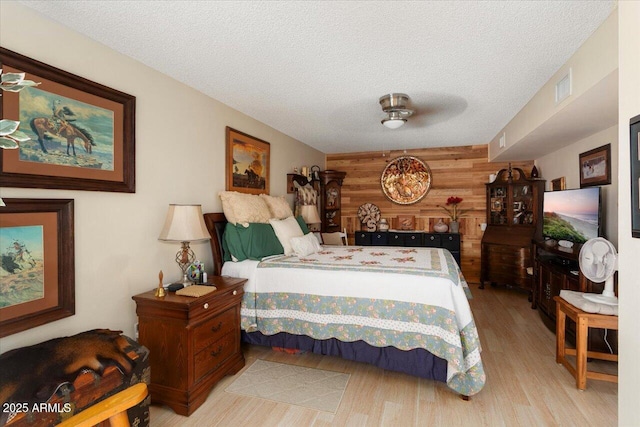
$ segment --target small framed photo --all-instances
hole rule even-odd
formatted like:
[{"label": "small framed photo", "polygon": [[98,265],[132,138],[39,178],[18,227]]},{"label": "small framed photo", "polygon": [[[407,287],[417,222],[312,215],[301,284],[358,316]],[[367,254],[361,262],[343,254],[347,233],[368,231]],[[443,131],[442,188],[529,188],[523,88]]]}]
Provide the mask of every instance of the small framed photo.
[{"label": "small framed photo", "polygon": [[514,212],[519,212],[523,210],[523,202],[521,201],[517,201],[513,202],[513,208]]},{"label": "small framed photo", "polygon": [[493,198],[491,202],[491,210],[495,212],[498,212],[502,210],[502,199],[500,198]]},{"label": "small framed photo", "polygon": [[580,174],[580,188],[592,186],[606,185],[611,184],[611,144],[605,145],[583,153],[579,154]]},{"label": "small framed photo", "polygon": [[640,238],[640,115],[633,117],[630,121],[630,157],[631,165],[630,169],[631,189],[632,194],[631,201],[631,205],[632,237],[636,238]]},{"label": "small framed photo", "polygon": [[566,186],[565,179],[565,177],[561,177],[559,178],[553,179],[551,182],[552,191],[556,191],[565,190]]}]

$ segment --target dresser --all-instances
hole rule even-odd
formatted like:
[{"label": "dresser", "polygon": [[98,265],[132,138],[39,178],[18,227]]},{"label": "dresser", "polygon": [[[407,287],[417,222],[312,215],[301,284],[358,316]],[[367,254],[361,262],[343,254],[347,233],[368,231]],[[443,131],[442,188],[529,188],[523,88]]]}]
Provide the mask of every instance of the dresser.
[{"label": "dresser", "polygon": [[394,246],[417,247],[430,247],[443,248],[450,251],[459,265],[461,264],[460,244],[461,246],[460,234],[456,233],[432,233],[416,231],[389,231],[385,232],[379,231],[375,232],[363,231],[357,231],[355,234],[355,244],[359,246]]},{"label": "dresser", "polygon": [[209,279],[208,283],[216,286],[217,290],[197,298],[177,295],[171,291],[161,298],[155,297],[153,290],[132,297],[137,305],[139,342],[150,350],[151,381],[149,388],[152,402],[169,406],[178,414],[188,416],[205,401],[212,387],[225,376],[237,373],[245,364],[240,345],[240,309],[245,279],[214,276]]}]

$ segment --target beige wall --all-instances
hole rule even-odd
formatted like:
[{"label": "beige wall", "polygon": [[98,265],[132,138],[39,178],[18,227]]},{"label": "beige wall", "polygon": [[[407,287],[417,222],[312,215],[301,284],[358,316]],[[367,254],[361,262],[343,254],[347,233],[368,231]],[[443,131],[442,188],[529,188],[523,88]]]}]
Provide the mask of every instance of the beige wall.
[{"label": "beige wall", "polygon": [[629,119],[640,114],[640,47],[637,28],[640,23],[640,2],[628,1],[620,1],[618,5],[619,11],[619,167],[619,245],[619,291],[620,295],[619,318],[620,325],[619,338],[619,426],[640,426],[640,418],[638,384],[640,384],[640,366],[637,361],[640,350],[640,334],[638,330],[640,319],[640,282],[638,278],[640,253],[640,239],[631,237],[630,191],[630,164]]},{"label": "beige wall", "polygon": [[579,173],[579,154],[606,144],[611,144],[611,159],[612,181],[610,185],[602,186],[602,203],[604,220],[603,224],[604,230],[603,235],[617,246],[618,238],[618,125],[592,135],[535,161],[537,167],[542,177],[547,180],[547,190],[551,190],[551,180],[564,176],[566,180],[566,189],[580,188]]},{"label": "beige wall", "polygon": [[[179,279],[179,270],[174,260],[179,245],[157,241],[169,203],[200,203],[205,212],[222,211],[217,193],[225,188],[225,126],[230,126],[271,143],[271,194],[286,195],[286,174],[296,166],[316,164],[324,166],[325,155],[170,78],[41,16],[33,11],[14,2],[4,2],[0,3],[0,38],[3,47],[132,95],[136,96],[136,194],[55,190],[1,188],[2,198],[75,198],[76,315],[4,338],[0,342],[0,352],[48,339],[98,327],[122,330],[129,335],[134,334],[135,308],[131,296],[156,287],[159,270],[165,271],[165,281]],[[211,274],[211,253],[208,243],[191,245]]]},{"label": "beige wall", "polygon": [[[571,144],[570,138],[575,134],[588,135],[594,131],[594,127],[604,129],[616,124],[615,115],[612,110],[615,106],[615,97],[607,95],[615,93],[617,81],[615,72],[618,67],[617,46],[618,29],[617,14],[615,10],[601,25],[515,116],[489,143],[489,161],[499,161],[537,158],[528,153],[543,152],[549,153],[560,146]],[[572,76],[572,92],[570,96],[559,103],[555,103],[555,87],[559,80],[570,71]],[[568,134],[557,129],[566,129],[572,123],[578,127]],[[505,133],[506,146],[500,149],[498,140]],[[604,110],[592,107],[605,103],[613,108]],[[562,137],[552,141],[548,140],[550,135]]]}]

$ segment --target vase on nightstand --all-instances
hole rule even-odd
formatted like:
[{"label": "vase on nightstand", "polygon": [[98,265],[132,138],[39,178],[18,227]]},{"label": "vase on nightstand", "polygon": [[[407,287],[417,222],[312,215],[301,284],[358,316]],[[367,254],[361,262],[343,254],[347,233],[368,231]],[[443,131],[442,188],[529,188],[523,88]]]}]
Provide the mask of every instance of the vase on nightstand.
[{"label": "vase on nightstand", "polygon": [[433,227],[435,232],[443,233],[448,231],[448,225],[443,222],[441,218]]},{"label": "vase on nightstand", "polygon": [[457,221],[451,221],[449,225],[450,232],[453,233],[458,233],[459,231],[459,222]]}]

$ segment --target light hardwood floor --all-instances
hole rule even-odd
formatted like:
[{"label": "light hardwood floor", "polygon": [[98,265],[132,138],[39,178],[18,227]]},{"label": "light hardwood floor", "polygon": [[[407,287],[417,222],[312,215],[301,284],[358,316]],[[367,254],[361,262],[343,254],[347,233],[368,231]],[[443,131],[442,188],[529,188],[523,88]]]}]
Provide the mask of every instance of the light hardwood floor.
[{"label": "light hardwood floor", "polygon": [[[177,416],[170,408],[153,405],[151,409],[151,423],[152,427],[171,426],[391,426],[397,427],[417,426],[617,426],[617,384],[588,380],[586,391],[577,391],[574,379],[565,368],[555,363],[555,335],[544,326],[537,312],[531,309],[525,294],[502,288],[478,289],[477,285],[471,285],[473,297],[471,304],[483,348],[482,357],[487,379],[485,387],[468,402],[464,401],[444,384],[384,370],[365,364],[315,354],[289,355],[258,346],[244,346],[247,366],[260,359],[350,373],[351,377],[337,413],[333,414],[224,392],[235,377],[227,377],[214,388],[205,403],[189,417]],[[616,373],[617,368],[614,363],[594,361],[588,364],[609,372]]]}]

